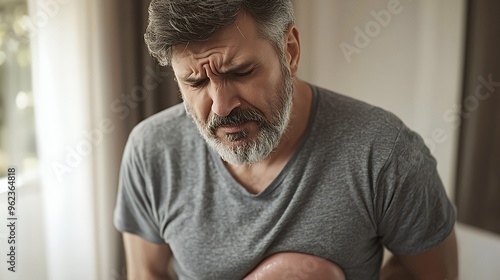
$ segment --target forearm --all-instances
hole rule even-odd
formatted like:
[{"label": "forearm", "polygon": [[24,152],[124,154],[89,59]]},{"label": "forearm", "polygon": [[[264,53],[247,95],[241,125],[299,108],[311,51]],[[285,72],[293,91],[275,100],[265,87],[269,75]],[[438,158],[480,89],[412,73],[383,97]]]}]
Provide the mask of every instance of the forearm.
[{"label": "forearm", "polygon": [[168,244],[161,244],[153,243],[141,238],[140,236],[129,233],[123,233],[128,279],[135,280],[156,280],[175,279],[169,273],[170,264],[173,256]]},{"label": "forearm", "polygon": [[396,257],[392,256],[382,268],[381,271],[381,275],[380,279],[383,280],[399,280],[404,279],[413,280],[415,279],[402,265],[397,259]]},{"label": "forearm", "polygon": [[127,279],[136,280],[134,279],[149,280],[172,280],[175,278],[171,278],[168,274],[155,274],[147,273],[137,274],[133,274],[129,273]]},{"label": "forearm", "polygon": [[455,234],[453,230],[446,239],[438,245],[424,252],[414,255],[406,255],[392,256],[387,263],[382,269],[381,276],[382,280],[399,279],[426,280],[454,280],[458,279],[458,258]]}]

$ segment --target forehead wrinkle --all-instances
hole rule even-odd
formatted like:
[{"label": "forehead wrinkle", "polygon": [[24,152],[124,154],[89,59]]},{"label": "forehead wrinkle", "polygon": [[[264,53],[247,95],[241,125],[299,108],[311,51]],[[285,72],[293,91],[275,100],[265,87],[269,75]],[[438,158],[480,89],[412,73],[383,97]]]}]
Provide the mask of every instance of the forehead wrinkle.
[{"label": "forehead wrinkle", "polygon": [[219,75],[223,75],[230,72],[239,71],[244,71],[248,68],[257,64],[253,59],[245,58],[234,58],[225,63],[221,63],[217,64],[214,60],[210,60],[205,63],[199,63],[199,68],[191,67],[191,74],[186,76],[184,80],[190,81],[197,80],[197,78],[207,76],[203,74],[206,72],[204,65],[208,65],[213,74]]},{"label": "forehead wrinkle", "polygon": [[233,24],[223,29],[214,35],[213,37],[206,41],[200,42],[192,42],[180,45],[174,46],[174,52],[177,52],[181,58],[193,54],[197,53],[201,54],[211,49],[220,48],[224,49],[228,47],[233,48],[243,49],[248,46],[253,44],[254,40],[257,40],[261,38],[255,20],[253,20],[251,16],[247,16],[246,12],[242,11],[238,15]]},{"label": "forehead wrinkle", "polygon": [[235,23],[237,29],[243,38],[246,39],[246,38],[239,26],[237,20]]},{"label": "forehead wrinkle", "polygon": [[182,62],[180,59],[179,64],[181,65],[181,69],[183,69],[186,71],[179,71],[181,72],[179,76],[181,76],[183,80],[187,81],[196,79],[198,77],[202,76],[203,71],[204,73],[203,64],[207,64],[207,58],[199,60],[200,55],[197,54],[192,50],[185,51],[184,60],[186,61]]},{"label": "forehead wrinkle", "polygon": [[256,32],[250,32],[248,25],[248,20],[246,14],[242,13],[233,24],[232,27],[228,27],[229,34],[220,33],[210,40],[205,42],[194,42],[190,44],[177,45],[178,61],[179,64],[184,64],[184,77],[204,76],[205,68],[202,66],[208,64],[213,72],[225,72],[243,64],[248,64],[249,59],[253,60],[252,55],[248,56],[246,54],[252,54],[252,44],[249,38]]},{"label": "forehead wrinkle", "polygon": [[190,43],[191,42],[187,42],[182,52],[181,53],[181,57],[187,49]]},{"label": "forehead wrinkle", "polygon": [[191,76],[201,72],[201,73],[205,71],[205,65],[208,65],[214,74],[221,73],[225,69],[234,65],[234,60],[236,56],[237,58],[237,53],[231,53],[231,51],[234,47],[229,48],[219,48],[216,50],[211,50],[206,53],[200,54],[194,54],[193,52],[192,64],[197,66],[191,66]]},{"label": "forehead wrinkle", "polygon": [[202,76],[201,71],[195,67],[190,66],[190,71],[189,75],[186,75],[183,79],[187,81],[193,80],[197,78],[198,77]]}]

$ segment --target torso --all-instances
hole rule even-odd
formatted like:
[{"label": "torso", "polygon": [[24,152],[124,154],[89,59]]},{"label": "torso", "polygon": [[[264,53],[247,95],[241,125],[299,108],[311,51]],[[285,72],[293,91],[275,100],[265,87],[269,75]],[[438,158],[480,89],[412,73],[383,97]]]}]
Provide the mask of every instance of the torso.
[{"label": "torso", "polygon": [[225,165],[229,172],[237,182],[243,186],[250,194],[258,194],[260,193],[271,184],[272,181],[276,179],[276,178],[283,168],[287,162],[281,162],[266,168],[264,165],[254,164],[251,166],[232,166],[226,163]]},{"label": "torso", "polygon": [[[300,252],[318,256],[341,265],[350,279],[370,279],[377,274],[382,258],[382,246],[376,242],[377,234],[373,227],[373,217],[362,209],[371,208],[370,192],[371,174],[360,174],[356,179],[343,175],[349,172],[349,157],[342,156],[349,150],[359,150],[355,142],[336,143],[329,133],[319,132],[324,128],[320,125],[312,128],[298,144],[298,148],[288,158],[273,166],[256,165],[246,170],[228,168],[216,153],[210,150],[207,146],[183,142],[185,153],[200,155],[205,161],[191,160],[185,162],[190,164],[185,167],[184,160],[169,163],[178,166],[179,173],[168,179],[170,192],[163,203],[168,207],[159,218],[164,239],[170,246],[177,262],[177,267],[182,279],[241,279],[267,256],[283,251]],[[320,123],[331,122],[324,118]]]},{"label": "torso", "polygon": [[[144,129],[137,131],[138,135],[150,134],[147,141],[142,140],[135,149],[139,155],[147,155],[147,160],[140,162],[146,189],[138,194],[147,194],[148,212],[144,214],[150,216],[150,235],[169,244],[177,263],[176,268],[181,280],[194,279],[241,279],[267,257],[278,252],[299,252],[318,256],[336,263],[342,267],[348,279],[378,279],[383,252],[377,226],[384,201],[376,201],[391,196],[387,189],[377,189],[377,177],[392,151],[401,123],[392,116],[356,101],[318,89],[308,130],[290,159],[268,170],[255,169],[246,177],[240,173],[231,173],[216,153],[210,150],[181,106],[150,120]],[[248,190],[246,185],[255,184],[260,187]]]}]

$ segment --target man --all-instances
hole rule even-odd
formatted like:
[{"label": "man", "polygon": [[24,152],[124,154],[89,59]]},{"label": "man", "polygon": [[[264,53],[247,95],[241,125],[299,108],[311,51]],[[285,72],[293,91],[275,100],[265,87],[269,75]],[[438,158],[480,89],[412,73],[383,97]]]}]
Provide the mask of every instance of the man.
[{"label": "man", "polygon": [[[123,157],[118,198],[115,213],[115,225],[123,233],[130,279],[165,279],[166,264],[173,254],[177,274],[183,279],[277,279],[274,273],[260,274],[261,268],[289,262],[299,269],[290,279],[343,279],[394,279],[457,279],[457,257],[454,230],[454,210],[446,195],[436,170],[436,163],[421,139],[392,114],[359,101],[307,84],[297,78],[300,54],[299,34],[295,27],[292,6],[289,0],[152,0],[149,24],[145,38],[151,53],[163,65],[172,65],[185,104],[164,111],[142,122],[131,133]],[[381,269],[384,246],[394,253],[394,257]],[[306,264],[311,256],[322,261]]]}]

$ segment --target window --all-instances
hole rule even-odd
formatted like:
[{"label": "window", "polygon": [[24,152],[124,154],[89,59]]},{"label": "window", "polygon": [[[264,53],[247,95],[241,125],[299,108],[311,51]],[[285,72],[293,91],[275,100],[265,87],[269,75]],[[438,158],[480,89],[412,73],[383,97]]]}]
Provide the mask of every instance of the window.
[{"label": "window", "polygon": [[0,0],[0,178],[5,177],[9,166],[13,166],[18,169],[18,173],[28,174],[36,169],[37,165],[33,101],[31,86],[31,70],[29,33],[21,23],[28,16],[28,12],[26,0]]}]

